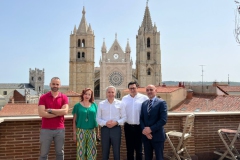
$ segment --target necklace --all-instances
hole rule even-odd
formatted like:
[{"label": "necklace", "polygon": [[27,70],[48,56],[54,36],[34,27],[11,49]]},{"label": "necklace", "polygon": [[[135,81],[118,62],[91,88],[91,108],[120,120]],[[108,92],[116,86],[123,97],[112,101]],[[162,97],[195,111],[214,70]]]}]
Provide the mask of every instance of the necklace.
[{"label": "necklace", "polygon": [[88,108],[85,110],[87,110],[86,114],[86,118],[85,121],[88,122]]},{"label": "necklace", "polygon": [[89,113],[90,103],[87,105],[83,102],[82,103],[83,105],[86,109],[86,117],[85,121],[88,122]]}]

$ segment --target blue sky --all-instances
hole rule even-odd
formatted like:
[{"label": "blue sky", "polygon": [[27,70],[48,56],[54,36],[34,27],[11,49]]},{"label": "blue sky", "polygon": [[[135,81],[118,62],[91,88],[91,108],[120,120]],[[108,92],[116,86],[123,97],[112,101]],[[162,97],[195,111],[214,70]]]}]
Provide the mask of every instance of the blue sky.
[{"label": "blue sky", "polygon": [[[29,80],[29,68],[33,68],[45,69],[45,84],[49,84],[50,77],[56,76],[60,77],[63,85],[68,85],[69,81],[69,36],[75,25],[78,27],[82,16],[82,9],[85,5],[87,23],[90,23],[95,35],[95,66],[99,66],[99,59],[101,55],[101,47],[104,37],[108,49],[110,48],[115,38],[115,33],[117,33],[118,41],[124,50],[128,39],[132,50],[131,55],[135,68],[136,46],[136,36],[140,25],[141,25],[146,5],[146,0],[67,0],[43,0],[39,1],[27,0],[1,0],[0,5],[0,83],[27,83]],[[207,1],[173,0],[169,1],[157,0],[150,0],[148,4],[150,11],[152,22],[156,24],[160,33],[160,41],[162,57],[162,81],[202,81],[202,69],[200,65],[204,65],[203,81],[228,81],[228,74],[231,81],[240,81],[240,75],[238,69],[240,69],[240,47],[236,42],[233,35],[236,5],[233,0],[215,0]]]}]

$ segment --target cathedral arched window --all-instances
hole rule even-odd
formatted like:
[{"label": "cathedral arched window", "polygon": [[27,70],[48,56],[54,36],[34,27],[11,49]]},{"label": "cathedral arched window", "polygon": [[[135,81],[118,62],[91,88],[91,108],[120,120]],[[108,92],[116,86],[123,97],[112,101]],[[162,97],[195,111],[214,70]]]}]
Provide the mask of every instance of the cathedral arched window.
[{"label": "cathedral arched window", "polygon": [[80,53],[81,52],[78,52],[77,57],[77,58],[81,58]]},{"label": "cathedral arched window", "polygon": [[78,39],[78,47],[81,47],[81,41],[82,40]]},{"label": "cathedral arched window", "polygon": [[121,92],[119,91],[117,91],[116,98],[121,98]]},{"label": "cathedral arched window", "polygon": [[151,69],[149,67],[147,70],[147,75],[151,75]]},{"label": "cathedral arched window", "polygon": [[85,40],[83,38],[82,43],[82,47],[85,47]]},{"label": "cathedral arched window", "polygon": [[150,54],[150,52],[147,52],[147,60],[150,60],[151,59]]},{"label": "cathedral arched window", "polygon": [[82,52],[82,58],[85,58],[85,52]]},{"label": "cathedral arched window", "polygon": [[150,38],[147,38],[147,46],[149,49],[150,45]]},{"label": "cathedral arched window", "polygon": [[39,85],[39,92],[41,92],[41,87]]}]

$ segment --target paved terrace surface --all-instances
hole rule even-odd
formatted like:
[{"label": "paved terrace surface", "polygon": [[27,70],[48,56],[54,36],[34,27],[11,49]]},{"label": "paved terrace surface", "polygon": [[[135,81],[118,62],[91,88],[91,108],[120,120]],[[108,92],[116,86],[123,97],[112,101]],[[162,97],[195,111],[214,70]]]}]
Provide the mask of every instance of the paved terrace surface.
[{"label": "paved terrace surface", "polygon": [[[26,116],[22,117],[0,117],[0,160],[34,160],[38,159],[39,153],[39,134],[41,122],[41,118],[37,116]],[[237,129],[238,125],[240,121],[240,112],[218,112],[214,113],[204,112],[196,113],[195,121],[192,136],[188,142],[187,147],[193,159],[194,160],[214,160],[220,157],[212,152],[217,149],[224,149],[224,146],[217,133],[217,130],[221,128]],[[76,160],[76,144],[72,140],[73,133],[72,132],[72,116],[67,114],[65,124],[66,128],[65,149],[65,160]],[[168,112],[168,121],[165,127],[166,132],[174,130],[178,131],[182,131],[186,115],[191,113],[176,113]],[[126,152],[124,135],[124,131],[122,130],[121,158],[121,160],[126,160]],[[52,144],[50,152],[49,160],[54,160],[54,147]],[[101,145],[99,144],[97,145],[98,153],[97,159],[100,160],[101,158]],[[165,148],[164,152],[167,153],[171,151],[170,147],[167,141],[165,143]],[[235,147],[240,149],[240,144]],[[111,153],[110,160],[114,159],[113,158]]]}]

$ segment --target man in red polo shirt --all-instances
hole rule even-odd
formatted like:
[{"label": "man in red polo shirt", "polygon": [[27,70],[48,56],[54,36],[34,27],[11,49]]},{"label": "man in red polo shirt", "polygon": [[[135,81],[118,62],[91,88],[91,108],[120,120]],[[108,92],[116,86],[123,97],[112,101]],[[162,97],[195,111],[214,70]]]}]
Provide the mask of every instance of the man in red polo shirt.
[{"label": "man in red polo shirt", "polygon": [[68,112],[68,100],[67,96],[60,92],[59,93],[59,89],[61,85],[60,79],[57,77],[53,77],[51,80],[50,85],[51,91],[41,96],[39,102],[38,112],[40,117],[42,117],[42,124],[40,134],[40,145],[41,143],[40,150],[41,148],[39,160],[46,160],[48,159],[48,155],[51,143],[54,141],[56,157],[56,160],[63,160],[64,158],[64,150],[63,152],[64,146],[65,136],[64,117]]}]

